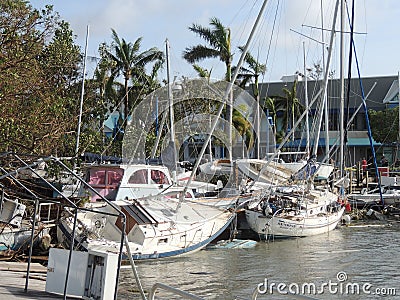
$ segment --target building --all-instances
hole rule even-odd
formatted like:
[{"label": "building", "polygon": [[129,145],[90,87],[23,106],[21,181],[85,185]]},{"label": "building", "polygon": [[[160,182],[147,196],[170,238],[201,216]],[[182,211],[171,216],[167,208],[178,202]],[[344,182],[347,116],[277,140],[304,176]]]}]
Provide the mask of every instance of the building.
[{"label": "building", "polygon": [[[354,118],[348,127],[347,141],[345,149],[347,156],[346,165],[352,165],[362,159],[362,157],[369,157],[372,152],[368,135],[365,111],[363,104],[362,97],[364,93],[366,108],[378,111],[398,106],[399,100],[399,85],[397,76],[382,76],[382,77],[354,78],[345,81],[345,100],[344,123]],[[329,146],[334,147],[336,139],[340,142],[340,97],[340,79],[329,79],[327,87],[328,116],[329,121],[326,127],[325,118],[322,119],[318,149],[318,156],[320,160],[326,154],[325,135],[325,131],[328,130],[329,136]],[[292,76],[284,76],[280,82],[265,83],[259,84],[260,99],[265,99],[265,97],[272,97],[283,94],[282,88],[292,89],[295,80],[297,80],[297,86],[296,91],[298,100],[305,106],[306,98],[305,88],[306,82],[301,75],[296,74]],[[318,91],[322,88],[322,81],[308,78],[307,83],[307,93],[310,104]],[[287,144],[289,148],[301,148],[303,151],[305,146],[304,137],[302,140],[303,129],[297,129],[293,139]],[[395,156],[391,148],[373,141],[373,144],[376,150],[380,155],[384,153],[392,163]],[[319,100],[310,106],[310,122],[319,114],[318,106]],[[278,120],[282,118],[282,113],[277,115]],[[249,87],[248,92],[252,91],[252,87]],[[279,122],[275,125],[279,127]],[[314,141],[309,141],[313,145]]]}]

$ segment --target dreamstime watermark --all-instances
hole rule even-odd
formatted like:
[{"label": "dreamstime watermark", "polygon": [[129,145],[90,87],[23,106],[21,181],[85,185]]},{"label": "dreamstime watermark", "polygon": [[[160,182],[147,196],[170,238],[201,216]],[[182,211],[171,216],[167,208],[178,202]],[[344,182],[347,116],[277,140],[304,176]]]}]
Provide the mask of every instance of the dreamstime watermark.
[{"label": "dreamstime watermark", "polygon": [[314,283],[296,283],[270,282],[268,278],[264,278],[264,282],[258,284],[257,291],[260,294],[271,294],[278,293],[276,294],[310,295],[330,294],[335,295],[368,295],[391,296],[396,296],[396,288],[378,287],[374,287],[371,283],[367,282],[361,283],[349,281],[346,273],[341,271],[337,273],[336,280],[329,280],[326,282],[322,282],[318,284]]}]

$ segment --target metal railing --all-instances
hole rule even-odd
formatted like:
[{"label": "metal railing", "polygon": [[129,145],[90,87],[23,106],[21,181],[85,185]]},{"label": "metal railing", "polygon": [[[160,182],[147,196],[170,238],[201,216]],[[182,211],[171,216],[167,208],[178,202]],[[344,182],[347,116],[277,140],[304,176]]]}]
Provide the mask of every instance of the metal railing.
[{"label": "metal railing", "polygon": [[154,284],[149,293],[149,300],[153,300],[155,299],[155,295],[158,289],[159,290],[164,290],[173,294],[176,295],[183,297],[184,299],[195,300],[203,300],[205,299],[178,289],[161,283],[157,283],[155,284]]}]

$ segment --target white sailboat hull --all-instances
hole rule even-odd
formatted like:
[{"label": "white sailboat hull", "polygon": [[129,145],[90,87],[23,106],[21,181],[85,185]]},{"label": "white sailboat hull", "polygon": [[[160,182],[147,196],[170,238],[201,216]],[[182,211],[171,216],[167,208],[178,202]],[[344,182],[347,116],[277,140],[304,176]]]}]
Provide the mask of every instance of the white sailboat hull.
[{"label": "white sailboat hull", "polygon": [[[187,254],[202,249],[223,232],[233,219],[234,214],[228,211],[196,203],[180,203],[181,207],[177,210],[178,201],[164,198],[158,201],[149,199],[142,202],[137,201],[129,203],[118,201],[121,208],[127,217],[127,225],[126,230],[132,257],[136,260],[162,258]],[[78,213],[78,219],[82,229],[91,233],[86,241],[82,239],[81,248],[106,251],[119,252],[121,235],[121,219],[114,216],[106,216],[93,212]],[[73,217],[61,219],[59,227],[59,236],[66,242],[70,241],[72,231]],[[83,231],[78,229],[76,237],[79,243]],[[101,210],[110,211],[109,206],[103,206]]]},{"label": "white sailboat hull", "polygon": [[336,228],[343,215],[345,208],[337,202],[338,196],[327,190],[312,189],[307,191],[295,190],[290,191],[290,185],[276,190],[274,194],[251,206],[246,209],[246,219],[250,228],[256,232],[262,239],[266,239],[270,237],[280,238],[299,237],[304,237],[326,233]]},{"label": "white sailboat hull", "polygon": [[246,212],[246,218],[251,229],[258,233],[261,239],[266,239],[269,237],[277,238],[306,237],[326,233],[335,229],[340,221],[344,212],[344,208],[341,208],[341,210],[333,214],[326,214],[319,216],[308,217],[306,218],[300,216],[298,217],[269,217],[262,214],[261,212],[248,210]]}]

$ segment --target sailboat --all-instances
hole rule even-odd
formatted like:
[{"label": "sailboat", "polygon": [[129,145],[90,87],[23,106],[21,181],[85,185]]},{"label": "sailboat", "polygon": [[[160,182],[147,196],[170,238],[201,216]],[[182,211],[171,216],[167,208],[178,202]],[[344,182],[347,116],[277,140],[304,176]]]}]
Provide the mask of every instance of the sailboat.
[{"label": "sailboat", "polygon": [[[76,241],[74,247],[83,250],[100,250],[118,252],[121,246],[121,236],[124,227],[128,245],[124,250],[125,258],[130,258],[138,260],[160,258],[186,254],[203,248],[222,233],[229,225],[235,216],[234,212],[218,205],[208,205],[197,202],[191,189],[186,190],[181,186],[175,185],[167,167],[160,165],[151,165],[136,163],[124,164],[97,164],[88,166],[86,181],[81,183],[84,194],[90,201],[86,203],[83,209],[65,209],[64,216],[60,218],[58,228],[58,240],[66,247],[70,246],[72,240]],[[126,228],[122,216],[112,213],[119,209],[126,217]],[[78,225],[74,227],[75,217]]]},{"label": "sailboat", "polygon": [[[245,211],[248,224],[262,239],[267,239],[271,237],[302,237],[320,234],[328,232],[336,228],[342,217],[345,210],[342,204],[344,199],[344,189],[342,188],[339,196],[328,189],[330,188],[324,186],[314,187],[313,180],[319,167],[314,154],[308,161],[299,171],[291,176],[290,183],[273,186],[266,192],[264,196],[248,205]],[[334,34],[332,29],[327,66],[324,75],[325,88],[322,93],[325,93],[330,60],[331,56],[333,38]],[[284,139],[281,145],[277,150],[278,151],[287,140],[301,120],[301,117],[293,127],[291,131]],[[268,160],[266,164],[259,172],[259,176],[271,162],[275,156],[271,156]],[[335,26],[339,1],[336,4],[333,26]],[[320,91],[312,102],[320,95]],[[317,133],[317,140],[320,138]],[[308,112],[306,111],[302,116]]]},{"label": "sailboat", "polygon": [[[132,258],[137,260],[163,258],[187,254],[202,249],[221,234],[229,225],[234,217],[234,213],[217,207],[184,201],[180,203],[178,198],[170,198],[160,195],[160,196],[134,200],[120,200],[112,202],[127,216],[126,231],[126,236],[128,240]],[[77,216],[79,223],[75,238],[78,248],[82,250],[98,250],[115,252],[119,251],[122,226],[121,217],[106,215],[113,210],[109,205],[104,203],[91,206],[93,211],[79,212]],[[58,239],[67,246],[72,236],[73,218],[72,214],[60,219]]]},{"label": "sailboat", "polygon": [[249,225],[259,236],[260,238],[265,240],[279,238],[304,237],[326,233],[336,228],[341,219],[345,209],[337,200],[337,195],[327,190],[321,190],[315,189],[307,191],[298,188],[300,186],[286,186],[284,187],[278,187],[269,195],[246,209],[246,218]]},{"label": "sailboat", "polygon": [[340,197],[324,186],[316,187],[309,184],[310,180],[315,174],[318,165],[310,161],[291,178],[294,179],[293,184],[279,185],[272,186],[265,195],[256,201],[249,203],[245,211],[247,222],[251,229],[257,233],[261,239],[278,238],[303,237],[326,233],[336,228],[341,220],[345,210]]}]

